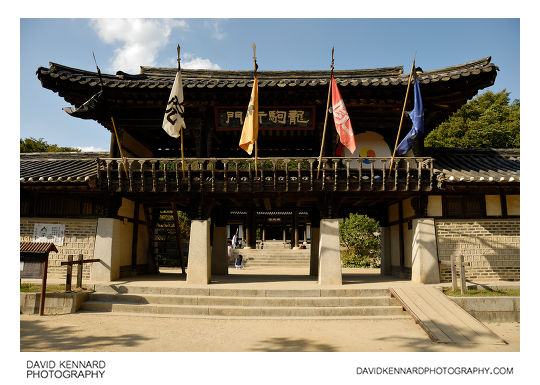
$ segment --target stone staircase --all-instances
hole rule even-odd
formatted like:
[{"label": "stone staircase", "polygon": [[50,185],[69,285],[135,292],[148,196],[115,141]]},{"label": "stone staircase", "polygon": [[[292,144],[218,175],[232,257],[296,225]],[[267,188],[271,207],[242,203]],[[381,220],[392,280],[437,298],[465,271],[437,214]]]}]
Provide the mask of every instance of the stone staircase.
[{"label": "stone staircase", "polygon": [[[255,266],[292,267],[309,267],[310,259],[310,249],[291,249],[285,246],[282,241],[268,241],[264,243],[263,249],[251,249],[243,248],[234,250],[235,256],[241,254],[246,262],[246,267]],[[230,262],[234,265],[234,259]]]},{"label": "stone staircase", "polygon": [[410,318],[396,299],[390,297],[388,289],[296,289],[292,290],[270,289],[185,288],[117,286],[119,285],[102,286],[96,285],[95,290],[82,305],[81,310],[87,312],[111,312],[111,314],[121,314],[200,318],[252,319],[387,319]]}]

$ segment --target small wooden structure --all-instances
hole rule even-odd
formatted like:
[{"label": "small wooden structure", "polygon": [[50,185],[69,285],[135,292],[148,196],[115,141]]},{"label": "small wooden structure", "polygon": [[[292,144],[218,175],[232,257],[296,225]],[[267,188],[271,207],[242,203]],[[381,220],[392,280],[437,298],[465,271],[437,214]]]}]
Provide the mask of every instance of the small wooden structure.
[{"label": "small wooden structure", "polygon": [[468,262],[464,262],[464,258],[463,255],[459,255],[456,261],[456,258],[453,254],[450,261],[441,261],[441,263],[446,264],[450,264],[451,266],[452,286],[452,290],[456,291],[458,289],[457,278],[457,268],[459,265],[460,282],[460,286],[461,294],[464,295],[467,291],[465,272],[465,266],[470,264]]},{"label": "small wooden structure", "polygon": [[73,255],[68,255],[68,260],[61,262],[61,266],[67,266],[66,281],[66,287],[65,292],[71,292],[72,268],[74,264],[78,265],[76,287],[78,288],[82,288],[82,282],[83,264],[85,263],[100,262],[100,259],[93,259],[83,260],[83,254],[78,254],[78,261],[73,261]]},{"label": "small wooden structure", "polygon": [[39,315],[44,315],[44,310],[46,290],[47,273],[48,263],[48,256],[51,251],[59,252],[53,243],[41,242],[20,242],[20,248],[21,270],[20,274],[21,278],[42,278]]}]

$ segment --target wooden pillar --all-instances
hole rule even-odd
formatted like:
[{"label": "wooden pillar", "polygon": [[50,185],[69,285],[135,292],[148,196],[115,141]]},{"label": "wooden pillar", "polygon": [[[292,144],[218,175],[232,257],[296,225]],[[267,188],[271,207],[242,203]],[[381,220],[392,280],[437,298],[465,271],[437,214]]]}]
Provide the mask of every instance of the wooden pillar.
[{"label": "wooden pillar", "polygon": [[312,224],[311,231],[311,238],[310,261],[310,276],[318,276],[319,266],[319,244],[320,228],[318,223],[316,224]]},{"label": "wooden pillar", "polygon": [[252,239],[255,236],[252,232],[252,218],[251,211],[250,209],[247,213],[246,223],[245,228],[245,248],[247,249],[251,249]]},{"label": "wooden pillar", "polygon": [[179,251],[180,261],[181,265],[182,273],[184,276],[186,274],[182,248],[181,241],[181,235],[180,231],[178,218],[177,207],[175,202],[173,202],[172,205],[173,217],[176,234],[176,237],[177,247]]},{"label": "wooden pillar", "polygon": [[405,259],[404,246],[403,215],[403,205],[402,201],[399,201],[398,205],[399,217],[399,227],[398,231],[399,235],[399,246],[400,268],[400,273],[403,278],[405,274]]},{"label": "wooden pillar", "polygon": [[44,313],[45,302],[46,292],[47,272],[48,268],[48,253],[47,253],[44,260],[43,264],[42,277],[41,291],[40,298],[40,303],[39,314],[41,317]]},{"label": "wooden pillar", "polygon": [[254,250],[256,248],[257,240],[257,221],[256,210],[253,210],[252,213],[252,242],[251,246]]},{"label": "wooden pillar", "polygon": [[77,273],[76,286],[78,289],[82,288],[82,284],[83,268],[83,254],[79,254],[78,256],[78,260]]},{"label": "wooden pillar", "polygon": [[134,215],[133,222],[132,247],[132,257],[131,255],[132,263],[132,271],[136,271],[137,259],[137,253],[138,235],[139,213],[139,202],[135,201]]},{"label": "wooden pillar", "polygon": [[298,249],[299,245],[299,233],[298,228],[297,211],[293,211],[293,232],[294,242],[293,246],[294,249]]},{"label": "wooden pillar", "polygon": [[225,210],[216,208],[214,211],[213,220],[214,223],[213,228],[211,259],[211,273],[219,275],[228,275],[227,234],[227,214]]},{"label": "wooden pillar", "polygon": [[66,278],[66,292],[71,292],[72,273],[72,269],[73,255],[68,255],[68,262],[71,262],[65,267],[67,267]]}]

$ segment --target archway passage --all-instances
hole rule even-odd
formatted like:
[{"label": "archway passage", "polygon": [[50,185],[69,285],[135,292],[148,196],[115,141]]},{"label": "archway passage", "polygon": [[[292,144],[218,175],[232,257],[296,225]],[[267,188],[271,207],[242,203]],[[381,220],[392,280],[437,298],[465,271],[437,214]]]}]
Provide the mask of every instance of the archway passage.
[{"label": "archway passage", "polygon": [[[321,209],[310,207],[297,209],[293,208],[268,211],[263,209],[213,209],[206,220],[195,219],[181,225],[190,227],[189,239],[184,238],[180,240],[183,255],[187,265],[187,276],[194,270],[195,263],[201,263],[200,282],[216,284],[235,281],[270,282],[288,281],[309,282],[319,282],[321,269],[331,269],[332,281],[341,284],[364,282],[372,282],[384,279],[380,267],[349,264],[342,265],[342,257],[343,247],[340,247],[338,227],[333,228],[333,233],[324,233],[325,243],[321,246],[321,223],[329,221],[319,217]],[[156,204],[151,208],[155,219],[151,233],[159,235],[167,230],[166,239],[162,240],[156,236],[153,240],[152,253],[159,253],[161,280],[168,276],[172,279],[183,280],[178,261],[180,257],[175,229],[170,217],[169,204]],[[228,255],[228,244],[236,233],[239,241],[231,256]],[[331,267],[323,265],[326,261],[320,257],[332,252],[334,260]],[[201,245],[208,245],[201,260],[193,259],[194,251],[200,252]],[[235,268],[235,260],[238,255],[242,255],[244,263],[243,268]],[[375,213],[381,211],[367,206],[360,211]],[[340,210],[336,216],[343,217],[351,211]],[[338,226],[339,218],[329,219]],[[185,210],[194,217],[193,210]],[[194,230],[193,222],[200,227]],[[174,261],[167,264],[162,261]],[[327,245],[334,244],[333,248]]]}]

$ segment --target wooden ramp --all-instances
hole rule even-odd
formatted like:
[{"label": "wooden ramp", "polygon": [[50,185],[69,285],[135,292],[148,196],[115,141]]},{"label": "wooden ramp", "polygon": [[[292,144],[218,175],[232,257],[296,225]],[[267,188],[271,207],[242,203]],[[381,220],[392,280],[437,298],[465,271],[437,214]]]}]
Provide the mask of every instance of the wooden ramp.
[{"label": "wooden ramp", "polygon": [[434,342],[447,343],[486,344],[507,344],[501,338],[443,294],[440,290],[432,287],[418,286],[420,287],[392,288],[389,289],[392,296],[399,300],[405,309],[426,332]]}]

